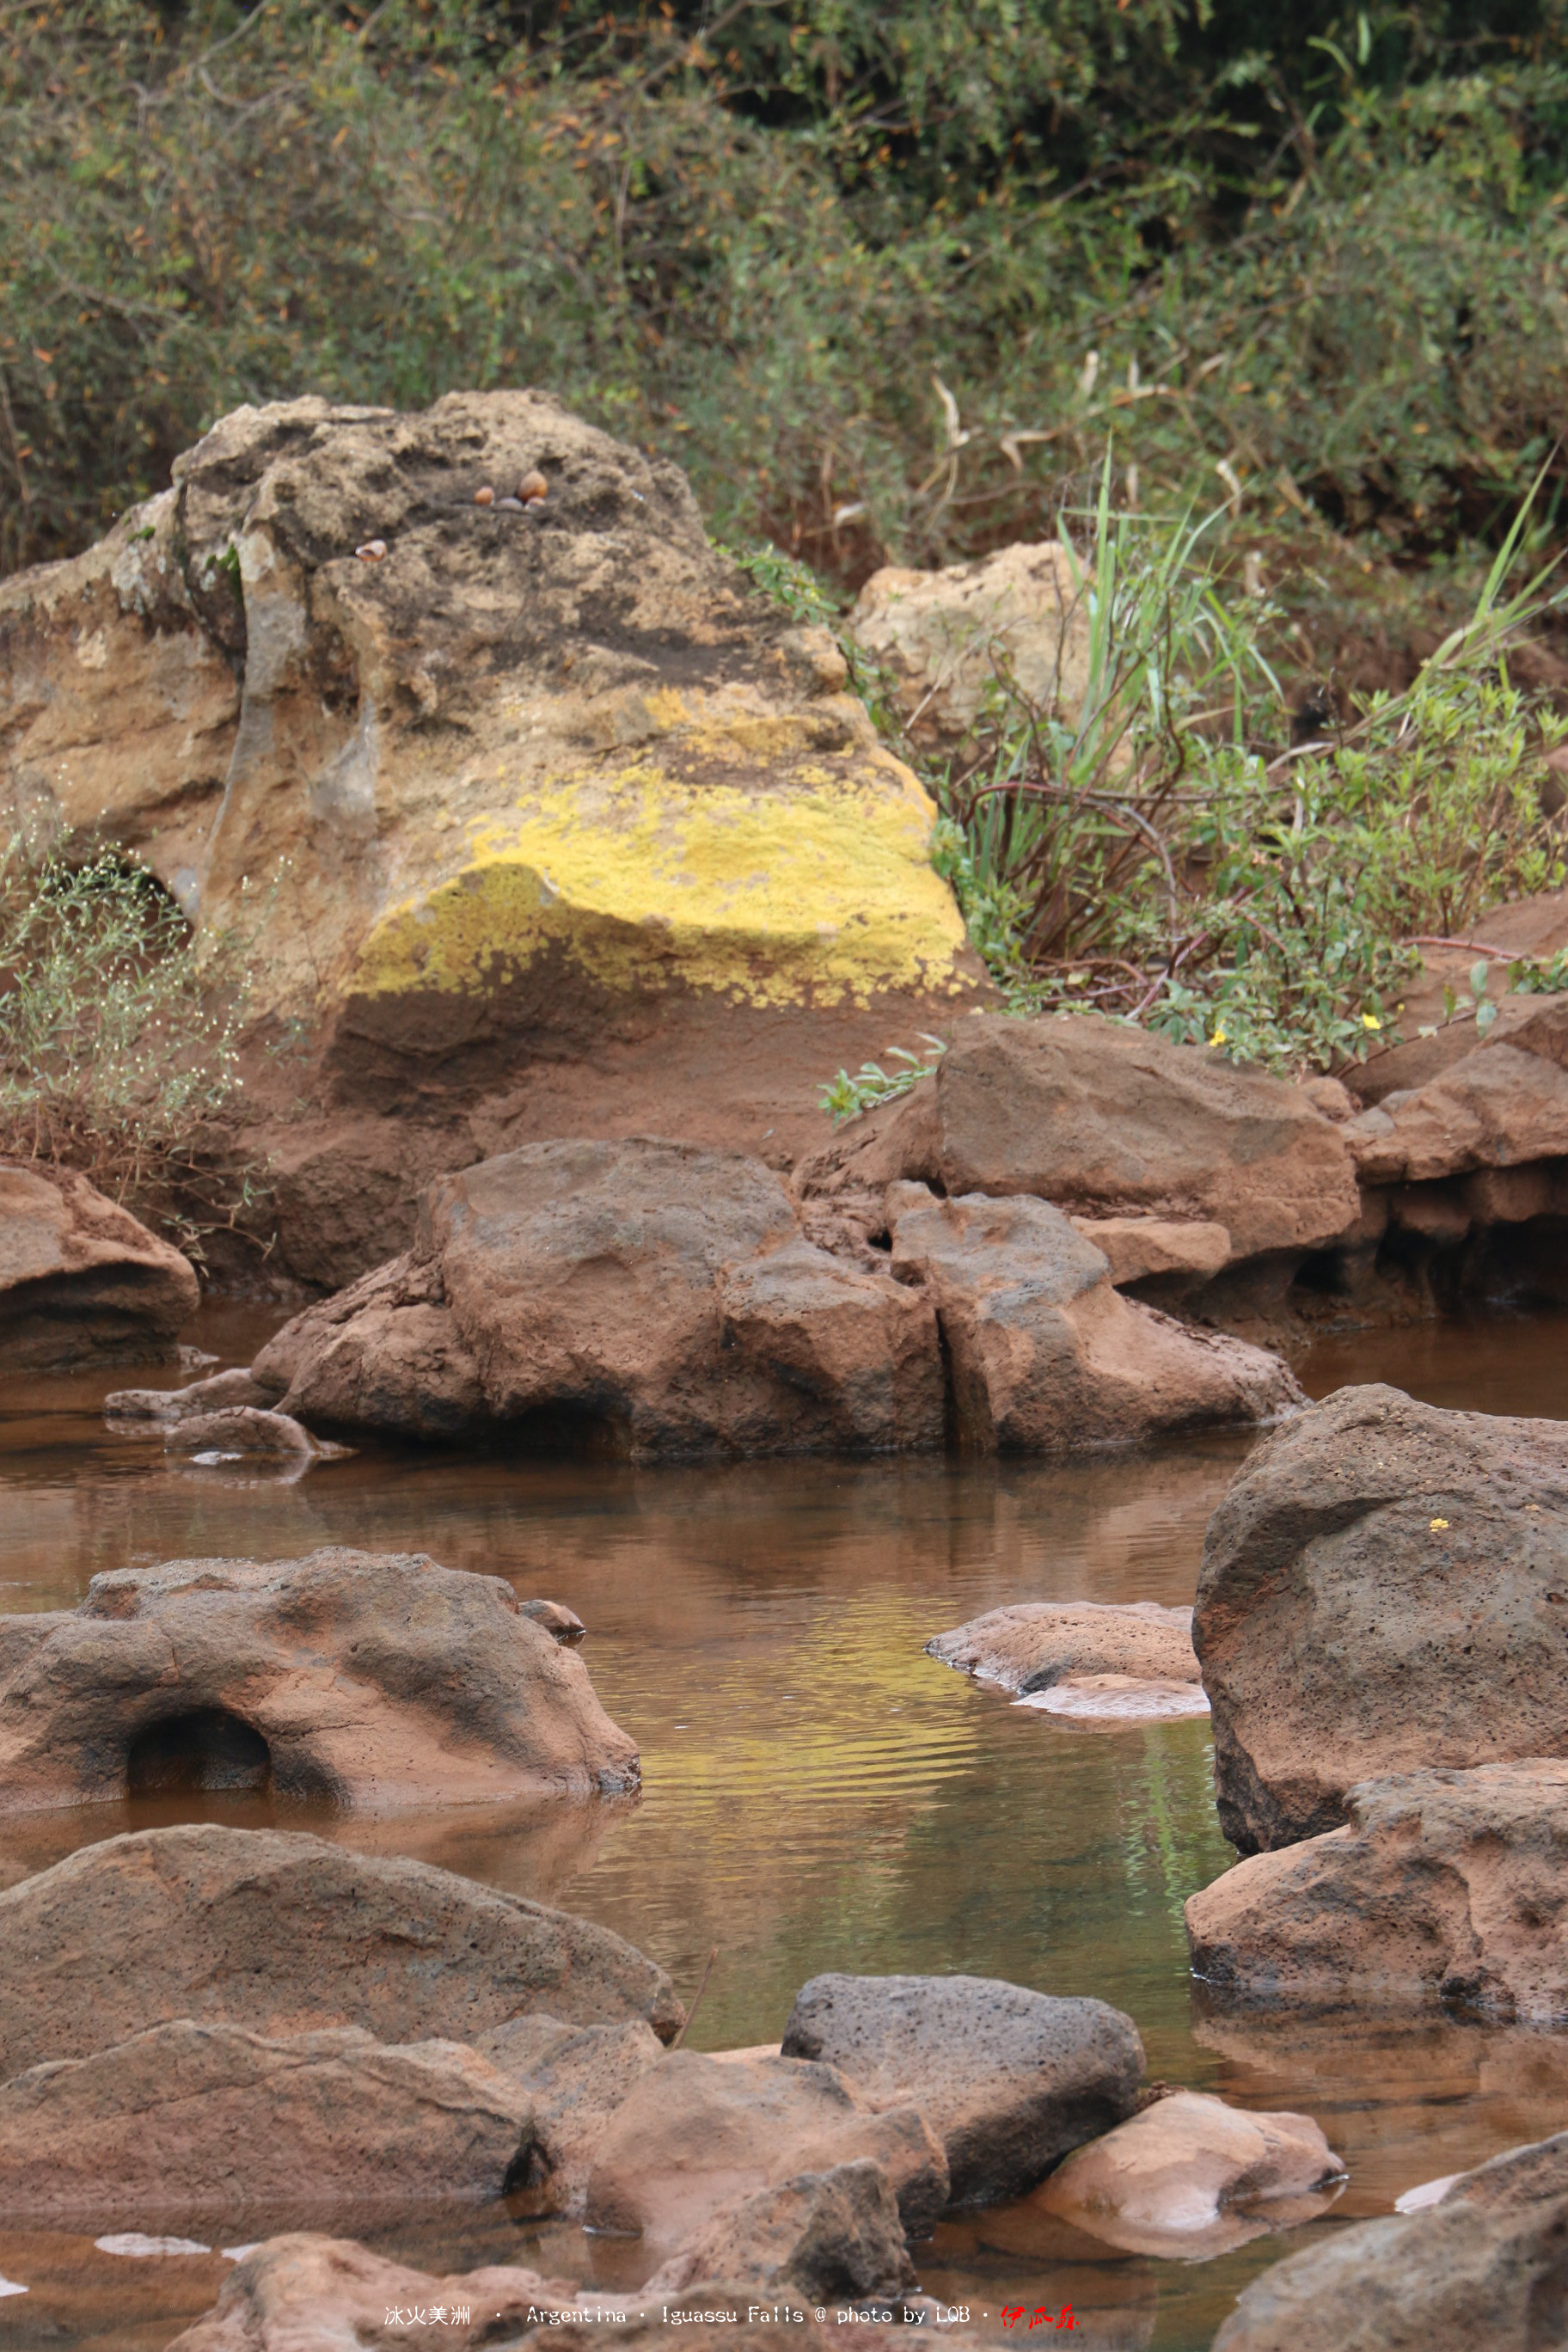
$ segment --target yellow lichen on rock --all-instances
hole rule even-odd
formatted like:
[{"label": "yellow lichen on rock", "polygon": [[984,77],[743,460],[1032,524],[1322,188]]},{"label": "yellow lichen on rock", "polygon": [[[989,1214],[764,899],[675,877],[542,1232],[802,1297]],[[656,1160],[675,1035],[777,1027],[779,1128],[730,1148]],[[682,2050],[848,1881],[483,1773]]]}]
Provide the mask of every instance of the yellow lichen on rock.
[{"label": "yellow lichen on rock", "polygon": [[951,892],[929,864],[933,804],[910,772],[882,753],[849,766],[797,766],[784,789],[690,782],[646,759],[614,772],[583,774],[527,793],[511,815],[474,824],[459,869],[386,911],[362,946],[351,985],[361,999],[419,990],[449,992],[489,989],[551,950],[562,951],[593,981],[615,991],[682,985],[762,1004],[864,1002],[890,990],[951,992],[964,985],[958,961],[965,933]]}]

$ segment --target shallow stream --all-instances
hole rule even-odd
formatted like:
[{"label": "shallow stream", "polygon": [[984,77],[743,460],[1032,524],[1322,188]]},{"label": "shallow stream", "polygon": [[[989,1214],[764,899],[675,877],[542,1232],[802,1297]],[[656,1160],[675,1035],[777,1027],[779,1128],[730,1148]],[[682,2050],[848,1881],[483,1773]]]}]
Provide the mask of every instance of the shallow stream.
[{"label": "shallow stream", "polygon": [[[1205,1720],[1092,1728],[1015,1705],[922,1654],[931,1635],[991,1607],[1028,1599],[1191,1601],[1206,1519],[1249,1443],[1226,1437],[1069,1467],[925,1461],[656,1471],[363,1453],[294,1481],[167,1461],[156,1440],[109,1434],[98,1407],[122,1372],[0,1382],[0,1612],[74,1606],[98,1570],[186,1555],[292,1556],[330,1542],[428,1553],[571,1605],[590,1628],[584,1655],[605,1707],[640,1743],[646,1786],[636,1803],[430,1812],[361,1821],[254,1796],[149,1800],[0,1821],[0,1879],[125,1829],[192,1817],[305,1827],[363,1848],[405,1853],[607,1922],[664,1963],[686,1999],[718,1952],[689,2041],[707,2049],[777,2040],[798,1985],[819,1970],[963,1970],[1112,2000],[1138,2022],[1153,2077],[1315,2116],[1349,2165],[1349,2182],[1327,2216],[1194,2263],[1117,2252],[1023,2203],[946,2223],[916,2256],[922,2286],[1000,2327],[1003,2308],[1072,2305],[1085,2352],[1199,2352],[1251,2275],[1315,2231],[1389,2210],[1400,2191],[1568,2123],[1568,2038],[1438,2020],[1394,2030],[1211,2016],[1188,1974],[1181,1905],[1232,1860],[1214,1816]],[[13,2231],[0,2213],[0,2277],[29,2291],[0,2297],[2,2352],[46,2347],[161,2347],[214,2298],[228,2267],[220,2252],[132,2259],[98,2252],[93,2236]],[[1568,1318],[1495,1318],[1324,1344],[1302,1369],[1315,1395],[1352,1380],[1387,1379],[1436,1403],[1568,1418]],[[437,2273],[509,2259],[608,2287],[633,2286],[651,2265],[635,2242],[450,2206],[368,2226],[349,2211],[313,2219]],[[247,1360],[271,1323],[235,1308],[210,1308],[190,1338],[228,1363]],[[254,2213],[199,2233],[216,2247],[258,2235]]]}]

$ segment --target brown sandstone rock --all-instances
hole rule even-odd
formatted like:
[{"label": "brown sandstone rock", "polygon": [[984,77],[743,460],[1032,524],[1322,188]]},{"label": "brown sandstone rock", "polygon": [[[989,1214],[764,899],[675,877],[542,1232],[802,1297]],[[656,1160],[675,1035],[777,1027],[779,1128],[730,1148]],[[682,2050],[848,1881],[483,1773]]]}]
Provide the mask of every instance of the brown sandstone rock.
[{"label": "brown sandstone rock", "polygon": [[1431,2210],[1373,2221],[1327,2236],[1264,2273],[1246,2289],[1214,2340],[1214,2352],[1552,2352],[1568,2339],[1568,2179],[1561,2138],[1511,2152],[1458,2179]]},{"label": "brown sandstone rock", "polygon": [[539,2012],[519,2016],[476,2036],[476,2046],[490,2062],[517,2081],[528,2095],[533,2116],[531,2135],[513,2180],[514,2210],[559,2214],[581,2210],[597,2143],[605,2122],[662,2054],[662,2045],[650,2025],[640,2019],[616,2024],[571,2026]]},{"label": "brown sandstone rock", "polygon": [[1064,1453],[1099,1445],[1137,1443],[1169,1429],[1262,1420],[1300,1400],[1299,1385],[1280,1360],[1246,1342],[1187,1328],[1151,1307],[1122,1298],[1113,1286],[1105,1260],[1054,1206],[1043,1200],[971,1194],[942,1200],[907,1182],[889,1188],[887,1217],[893,1238],[891,1266],[899,1281],[921,1284],[933,1301],[950,1368],[956,1428],[961,1442],[982,1452]]},{"label": "brown sandstone rock", "polygon": [[216,2306],[179,2336],[168,2352],[341,2352],[407,2347],[415,2327],[408,2314],[442,2308],[437,2341],[446,2346],[474,2347],[530,2335],[530,2311],[570,2314],[575,2309],[577,2285],[517,2266],[491,2266],[463,2274],[435,2277],[373,2252],[355,2242],[301,2232],[274,2236],[248,2252],[226,2278]]},{"label": "brown sandstone rock", "polygon": [[1194,1971],[1216,1994],[1310,2006],[1454,2000],[1507,2019],[1546,2024],[1568,2016],[1568,1762],[1541,1761],[1483,1766],[1468,1771],[1430,1770],[1362,1783],[1348,1793],[1349,1824],[1276,1853],[1255,1854],[1187,1900],[1186,1914]]},{"label": "brown sandstone rock", "polygon": [[195,1270],[184,1256],[72,1171],[0,1161],[0,1360],[8,1372],[60,1368],[84,1360],[171,1357],[176,1334],[200,1306],[200,1288]]},{"label": "brown sandstone rock", "polygon": [[1342,1390],[1271,1434],[1247,1459],[1210,1522],[1197,1591],[1193,1633],[1212,1708],[1220,1823],[1243,1852],[1283,1845],[1342,1824],[1355,1782],[1432,1766],[1458,1768],[1568,1754],[1568,1428],[1554,1423],[1439,1411],[1383,1386]]},{"label": "brown sandstone rock", "polygon": [[997,682],[1007,682],[1038,709],[1073,714],[1080,708],[1089,668],[1089,615],[1075,565],[1059,541],[1008,546],[982,560],[928,572],[885,566],[868,580],[850,617],[848,632],[892,681],[893,696],[919,742],[952,746],[973,732]]},{"label": "brown sandstone rock", "polygon": [[858,1124],[799,1170],[802,1193],[831,1200],[903,1179],[939,1183],[949,1193],[1036,1194],[1085,1218],[1150,1216],[1224,1226],[1233,1258],[1317,1248],[1337,1240],[1357,1222],[1360,1202],[1345,1132],[1284,1080],[1089,1014],[1026,1021],[987,1014],[962,1022],[934,1076],[893,1116]]},{"label": "brown sandstone rock", "polygon": [[784,2058],[826,2061],[864,2097],[915,2105],[942,2141],[954,2204],[993,2203],[1024,2193],[1068,2150],[1120,2123],[1133,2108],[1144,2063],[1142,2043],[1130,2018],[1096,1999],[1054,1999],[1004,1981],[962,1976],[869,1978],[828,1973],[810,1980],[796,1997],[782,2043]]},{"label": "brown sandstone rock", "polygon": [[89,2056],[42,2063],[0,2084],[0,2199],[12,2221],[193,2220],[206,2215],[256,2226],[342,2204],[402,2209],[409,2200],[499,2198],[530,2136],[532,2117],[525,2092],[470,2049],[442,2041],[388,2047],[356,2029],[335,2029],[270,2040],[234,2024],[163,2023]]},{"label": "brown sandstone rock", "polygon": [[[1224,2251],[1235,2230],[1233,2213],[1283,2200],[1290,2200],[1290,2221],[1311,2218],[1301,2203],[1344,2176],[1344,2168],[1316,2123],[1303,2115],[1238,2110],[1215,2096],[1183,2090],[1166,2096],[1067,2158],[1036,2195],[1040,2207],[1130,2252],[1193,2257]],[[1237,2242],[1253,2233],[1243,2226]]]},{"label": "brown sandstone rock", "polygon": [[1231,1256],[1230,1236],[1223,1225],[1197,1221],[1182,1221],[1151,1216],[1119,1218],[1074,1217],[1071,1221],[1079,1234],[1107,1258],[1112,1282],[1119,1287],[1154,1276],[1185,1275],[1200,1282],[1222,1272]]},{"label": "brown sandstone rock", "polygon": [[247,1405],[232,1405],[205,1413],[181,1414],[167,1425],[163,1444],[167,1452],[196,1455],[216,1451],[225,1454],[305,1460],[340,1456],[348,1449],[316,1439],[291,1415]]},{"label": "brown sandstone rock", "polygon": [[891,2185],[906,2230],[917,2236],[927,2231],[948,2201],[949,2171],[940,2144],[913,2104],[874,2100],[848,2084],[835,2066],[783,2056],[719,2060],[682,2049],[669,2053],[638,2081],[605,2126],[588,2184],[585,2218],[590,2228],[642,2235],[652,2242],[676,2247],[743,2200],[806,2172],[823,2172],[866,2158],[879,2166]]},{"label": "brown sandstone rock", "polygon": [[545,2011],[559,2033],[587,2025],[647,2024],[668,2041],[685,2014],[664,1971],[607,1928],[418,1862],[363,1854],[304,1833],[192,1825],[139,1832],[87,1847],[0,1894],[0,2081],[52,2059],[79,2057],[167,2020],[235,2023],[273,2040],[345,2024],[391,2044],[429,2036],[468,2042],[532,2011]]},{"label": "brown sandstone rock", "polygon": [[818,2304],[843,2297],[894,2297],[915,2282],[897,2200],[880,2166],[864,2158],[819,2173],[806,2173],[758,2192],[721,2213],[683,2246],[646,2283],[644,2300],[678,2295],[703,2280],[746,2286],[762,2293],[796,2291]]},{"label": "brown sandstone rock", "polygon": [[944,1663],[1024,1696],[1046,1689],[1068,1677],[1106,1674],[1187,1684],[1199,1680],[1199,1667],[1191,1635],[1192,1612],[1147,1602],[1114,1605],[1087,1601],[1013,1603],[937,1635],[926,1644],[927,1653]]},{"label": "brown sandstone rock", "polygon": [[17,1811],[119,1799],[137,1785],[269,1786],[361,1808],[634,1788],[641,1776],[635,1745],[604,1716],[581,1659],[522,1615],[512,1589],[501,1580],[444,1569],[422,1555],[387,1556],[331,1549],[295,1561],[185,1560],[97,1575],[77,1612],[51,1614],[46,1633],[0,1683],[0,1809]]},{"label": "brown sandstone rock", "polygon": [[144,1423],[167,1425],[219,1412],[248,1407],[266,1408],[271,1397],[245,1369],[235,1369],[171,1390],[128,1390],[112,1392],[104,1401],[105,1418],[112,1422]]}]

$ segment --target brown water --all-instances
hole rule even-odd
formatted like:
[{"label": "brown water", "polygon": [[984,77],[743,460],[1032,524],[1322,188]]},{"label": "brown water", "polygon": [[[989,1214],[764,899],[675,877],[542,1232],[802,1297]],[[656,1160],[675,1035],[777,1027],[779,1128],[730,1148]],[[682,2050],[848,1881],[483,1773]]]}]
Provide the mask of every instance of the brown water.
[{"label": "brown water", "polygon": [[[70,1606],[99,1569],[196,1553],[287,1557],[331,1541],[427,1552],[569,1603],[589,1624],[585,1658],[608,1712],[639,1740],[646,1782],[640,1801],[422,1813],[365,1822],[257,1798],[152,1800],[0,1822],[0,1862],[40,1867],[79,1844],[156,1821],[201,1817],[307,1826],[359,1846],[406,1853],[605,1920],[659,1958],[689,1998],[712,1946],[720,1952],[689,2040],[706,2048],[777,2039],[797,1986],[818,1970],[965,1970],[1113,2000],[1138,2021],[1153,2076],[1317,2116],[1351,2171],[1328,2216],[1199,2263],[1119,2253],[1023,2204],[949,2222],[916,2257],[925,2288],[997,2319],[1003,2306],[1072,2304],[1085,2347],[1204,2347],[1248,2277],[1315,2231],[1388,2209],[1403,2189],[1568,2123],[1568,2039],[1436,2020],[1400,2031],[1210,2018],[1188,1975],[1181,1903],[1233,1859],[1215,1823],[1204,1721],[1093,1730],[1017,1707],[923,1655],[929,1636],[987,1608],[1027,1598],[1191,1601],[1205,1519],[1247,1447],[1227,1437],[1067,1468],[930,1462],[648,1471],[364,1453],[289,1482],[167,1462],[156,1442],[107,1433],[97,1408],[123,1374],[0,1383],[0,1610]],[[0,2347],[161,2346],[213,2300],[227,2267],[219,2254],[131,2261],[97,2252],[92,2236],[11,2231],[0,2214],[0,2274],[30,2292],[0,2299]],[[1495,1319],[1332,1342],[1305,1367],[1316,1394],[1350,1379],[1387,1379],[1436,1402],[1568,1417],[1568,1319]],[[508,2258],[616,2287],[647,2273],[637,2246],[490,2210],[426,2212],[367,2231],[342,2213],[331,2223],[437,2272]],[[229,1362],[246,1360],[265,1327],[234,1310],[209,1310],[196,1337]]]}]

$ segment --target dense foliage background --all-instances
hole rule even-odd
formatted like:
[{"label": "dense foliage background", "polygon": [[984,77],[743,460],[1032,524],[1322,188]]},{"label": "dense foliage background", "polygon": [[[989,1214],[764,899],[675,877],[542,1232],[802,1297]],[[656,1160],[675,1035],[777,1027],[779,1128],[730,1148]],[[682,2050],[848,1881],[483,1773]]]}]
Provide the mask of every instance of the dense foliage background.
[{"label": "dense foliage background", "polygon": [[[1273,527],[1441,567],[1499,535],[1568,415],[1568,0],[1262,8],[1225,0],[672,0],[658,6],[425,0],[326,7],[296,0],[0,0],[0,568],[75,550],[166,478],[171,457],[235,403],[300,392],[416,405],[453,386],[545,383],[613,430],[679,457],[720,535],[770,537],[848,585],[888,554],[924,562],[1039,531],[1114,437],[1119,498],[1131,506],[1227,501],[1249,534]],[[1556,472],[1540,499],[1538,535],[1556,530]]]}]

